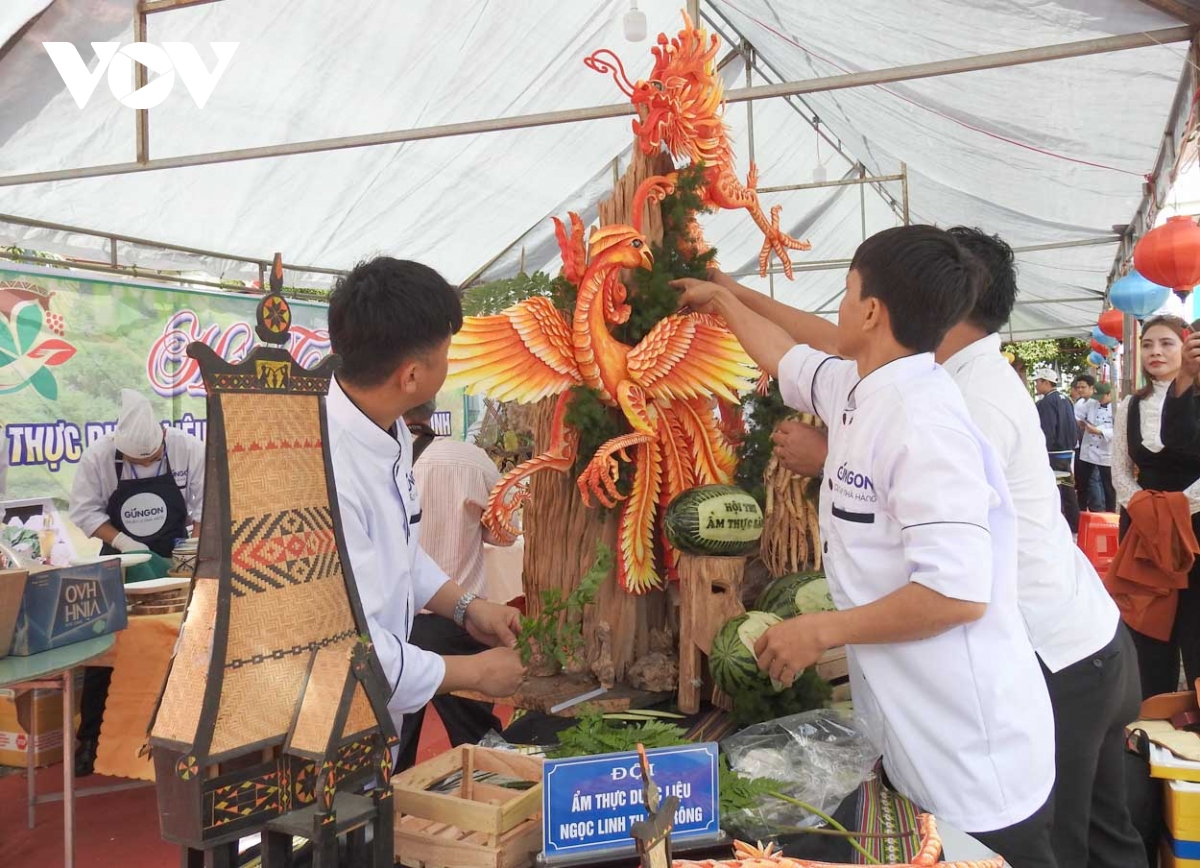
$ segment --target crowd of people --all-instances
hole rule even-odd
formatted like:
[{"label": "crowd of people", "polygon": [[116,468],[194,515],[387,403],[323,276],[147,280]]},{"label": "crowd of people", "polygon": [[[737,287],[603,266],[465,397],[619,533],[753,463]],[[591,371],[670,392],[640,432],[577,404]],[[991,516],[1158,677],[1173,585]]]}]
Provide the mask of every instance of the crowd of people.
[{"label": "crowd of people", "polygon": [[[1150,864],[1146,845],[1131,816],[1125,733],[1143,697],[1177,689],[1181,663],[1189,683],[1200,675],[1200,596],[1193,569],[1159,574],[1156,588],[1122,570],[1145,567],[1124,546],[1105,581],[1073,541],[1080,511],[1122,511],[1121,530],[1150,546],[1197,545],[1192,517],[1200,510],[1200,338],[1172,316],[1149,319],[1140,333],[1145,386],[1115,405],[1110,385],[1079,375],[1068,399],[1050,368],[1033,374],[1036,399],[1001,354],[1001,333],[1019,294],[1013,252],[1001,239],[976,229],[905,226],[872,235],[854,253],[836,323],[782,304],[719,273],[674,282],[682,309],[720,316],[793,409],[822,419],[822,428],[786,421],[774,433],[776,456],[795,472],[821,479],[820,542],[836,611],[798,616],[768,629],[755,648],[761,669],[788,685],[831,647],[847,647],[855,711],[875,724],[886,781],[920,807],[979,839],[1018,868],[1136,868]],[[514,693],[526,676],[516,645],[518,611],[484,596],[482,545],[490,540],[479,522],[497,471],[481,449],[435,436],[428,425],[446,372],[449,342],[463,322],[458,292],[435,271],[418,263],[381,257],[360,265],[341,280],[329,299],[329,338],[341,361],[327,397],[328,444],[343,532],[370,633],[392,691],[389,708],[402,735],[401,769],[413,762],[423,709],[432,701],[457,744],[497,726],[489,704],[448,696],[463,689],[498,698]],[[204,469],[190,445],[146,422],[146,408],[129,395],[116,433],[85,458],[72,511],[81,527],[115,551],[157,544],[200,516],[191,506]],[[122,504],[149,491],[167,503],[165,524],[147,536],[122,520]]]}]

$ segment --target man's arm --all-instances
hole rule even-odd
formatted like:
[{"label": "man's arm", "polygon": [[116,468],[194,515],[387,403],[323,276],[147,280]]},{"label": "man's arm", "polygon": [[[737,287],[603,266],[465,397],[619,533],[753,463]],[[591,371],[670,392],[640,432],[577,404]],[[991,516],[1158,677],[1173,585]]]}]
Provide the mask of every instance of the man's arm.
[{"label": "man's arm", "polygon": [[836,354],[837,329],[836,325],[814,314],[797,309],[738,283],[731,277],[715,269],[708,273],[711,281],[729,290],[732,295],[747,308],[761,317],[780,326],[796,343],[804,344],[830,354]]},{"label": "man's arm", "polygon": [[682,291],[681,304],[699,312],[719,315],[755,362],[772,377],[778,377],[779,362],[797,344],[784,329],[755,312],[742,303],[728,290],[714,283],[690,278],[672,281],[672,286]]}]

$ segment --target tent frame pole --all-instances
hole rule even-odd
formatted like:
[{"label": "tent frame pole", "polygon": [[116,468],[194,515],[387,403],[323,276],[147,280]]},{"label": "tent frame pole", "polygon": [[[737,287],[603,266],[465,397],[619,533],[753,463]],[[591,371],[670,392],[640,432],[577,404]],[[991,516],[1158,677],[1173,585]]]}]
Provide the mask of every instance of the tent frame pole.
[{"label": "tent frame pole", "polygon": [[[147,160],[143,163],[122,163],[0,176],[0,186],[14,186],[200,166],[426,140],[629,116],[635,112],[633,105],[624,103],[409,129]],[[725,95],[728,103],[855,88],[1107,53],[1191,39],[1192,29],[1184,26],[1173,28],[932,62],[731,90]]]},{"label": "tent frame pole", "polygon": [[[110,245],[110,261],[113,266],[118,265],[117,244],[121,242],[141,247],[185,253],[202,257],[222,259],[268,267],[272,260],[185,246],[116,233],[99,231],[72,225],[27,218],[0,213],[0,223],[85,235],[97,238],[107,239]],[[323,267],[284,263],[285,270],[339,276],[346,275],[347,271]],[[61,260],[51,260],[56,263],[61,264]]]}]

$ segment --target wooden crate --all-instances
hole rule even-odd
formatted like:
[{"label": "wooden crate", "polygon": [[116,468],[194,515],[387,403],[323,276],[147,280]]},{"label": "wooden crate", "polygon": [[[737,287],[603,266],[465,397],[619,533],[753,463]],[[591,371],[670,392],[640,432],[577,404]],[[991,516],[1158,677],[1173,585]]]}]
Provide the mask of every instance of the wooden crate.
[{"label": "wooden crate", "polygon": [[[542,760],[528,756],[473,746],[462,746],[396,776],[392,782],[396,816],[394,836],[396,860],[410,868],[528,868],[542,848],[541,810],[542,802]],[[535,783],[529,790],[515,790],[474,780],[475,772],[488,772]],[[429,787],[460,771],[463,776],[457,794],[429,792]]]}]

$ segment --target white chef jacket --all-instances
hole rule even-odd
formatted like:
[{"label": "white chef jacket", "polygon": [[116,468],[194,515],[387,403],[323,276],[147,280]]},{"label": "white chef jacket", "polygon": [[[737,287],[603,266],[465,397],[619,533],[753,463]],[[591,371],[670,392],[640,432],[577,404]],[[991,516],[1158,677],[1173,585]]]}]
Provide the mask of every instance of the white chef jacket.
[{"label": "white chef jacket", "polygon": [[403,420],[398,420],[393,435],[366,417],[340,387],[334,376],[326,400],[330,454],[343,533],[355,582],[374,646],[389,681],[390,697],[388,706],[398,731],[403,715],[422,709],[439,689],[445,674],[445,663],[439,655],[408,643],[414,617],[449,579],[420,546],[421,506],[412,467],[412,439]]},{"label": "white chef jacket", "polygon": [[1098,466],[1111,466],[1111,445],[1114,433],[1113,423],[1114,415],[1114,404],[1110,401],[1106,406],[1097,401],[1092,401],[1088,408],[1084,421],[1102,433],[1096,434],[1084,431],[1080,451],[1081,460]]},{"label": "white chef jacket", "polygon": [[[1061,510],[1061,501],[1054,475],[1046,460],[1045,441],[1037,411],[1022,380],[1001,355],[1001,336],[993,333],[967,346],[946,360],[943,366],[961,392],[972,421],[994,449],[1004,475],[1017,518],[1017,561],[1018,603],[1031,644],[1049,670],[1056,672],[1102,649],[1114,638],[1120,613],[1087,558],[1074,542]],[[1089,401],[1090,409],[1100,405]]]},{"label": "white chef jacket", "polygon": [[778,375],[783,398],[790,407],[819,415],[829,428],[829,448],[819,512],[831,593],[839,610],[871,603],[915,581],[949,597],[988,604],[982,618],[925,640],[847,647],[855,709],[872,723],[890,780],[914,802],[960,830],[983,832],[1003,828],[1027,819],[1046,802],[1054,783],[1054,724],[1046,686],[1017,607],[1015,515],[995,452],[969,419],[960,391],[928,353],[894,361],[859,380],[856,364],[798,345],[783,358]]},{"label": "white chef jacket", "polygon": [[[69,518],[86,536],[92,536],[100,526],[111,520],[107,512],[108,502],[117,486],[115,433],[110,433],[99,439],[85,451],[77,468],[70,495]],[[202,521],[205,462],[205,444],[201,440],[178,429],[167,427],[165,431],[165,454],[169,461],[174,479],[183,494],[189,517],[196,522]],[[165,473],[166,461],[142,467],[126,461],[122,466],[122,479],[147,478]]]}]

